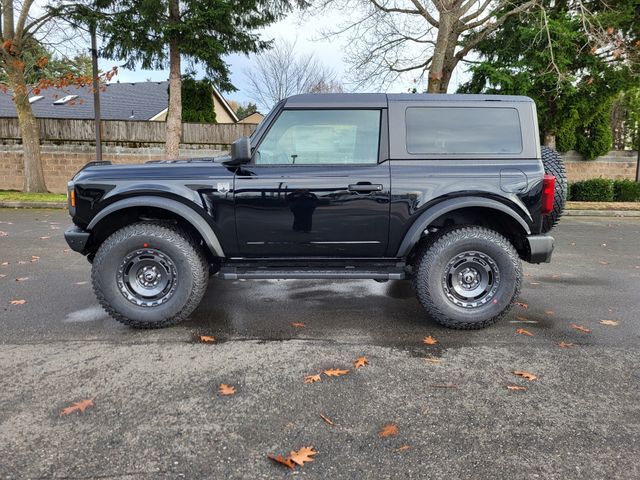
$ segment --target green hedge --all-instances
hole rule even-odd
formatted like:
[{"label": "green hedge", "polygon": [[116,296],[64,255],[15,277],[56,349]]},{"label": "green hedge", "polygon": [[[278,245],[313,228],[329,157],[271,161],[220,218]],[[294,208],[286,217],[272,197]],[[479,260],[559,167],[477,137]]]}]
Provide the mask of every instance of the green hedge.
[{"label": "green hedge", "polygon": [[568,200],[575,201],[606,202],[640,202],[640,184],[630,180],[614,180],[599,178],[581,181],[571,184],[569,189]]},{"label": "green hedge", "polygon": [[629,180],[615,180],[614,183],[614,201],[629,202],[636,202],[640,201],[640,183]]}]

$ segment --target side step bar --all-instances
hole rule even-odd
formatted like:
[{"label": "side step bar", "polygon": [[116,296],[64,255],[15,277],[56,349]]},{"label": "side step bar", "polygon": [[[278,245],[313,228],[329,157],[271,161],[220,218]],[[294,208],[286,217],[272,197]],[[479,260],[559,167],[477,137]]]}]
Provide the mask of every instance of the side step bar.
[{"label": "side step bar", "polygon": [[401,270],[382,269],[378,270],[349,268],[337,269],[286,269],[270,268],[254,269],[230,267],[223,267],[218,273],[218,277],[227,280],[250,279],[364,279],[387,280],[400,280],[405,278],[405,272]]}]

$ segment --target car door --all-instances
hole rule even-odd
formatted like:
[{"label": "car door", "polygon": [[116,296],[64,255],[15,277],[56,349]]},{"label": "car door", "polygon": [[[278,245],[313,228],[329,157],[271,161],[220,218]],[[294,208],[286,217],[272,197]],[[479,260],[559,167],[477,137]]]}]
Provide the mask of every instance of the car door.
[{"label": "car door", "polygon": [[380,137],[383,109],[283,109],[254,150],[252,162],[237,170],[234,180],[234,194],[236,225],[239,249],[242,256],[301,257],[307,256],[380,257],[384,255],[388,240],[390,185],[389,161],[380,162]]}]

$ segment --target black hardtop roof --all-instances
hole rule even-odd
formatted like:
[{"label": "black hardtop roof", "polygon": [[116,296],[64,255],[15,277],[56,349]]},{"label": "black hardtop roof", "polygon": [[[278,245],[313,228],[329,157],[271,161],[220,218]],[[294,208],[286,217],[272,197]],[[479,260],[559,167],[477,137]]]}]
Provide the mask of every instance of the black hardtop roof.
[{"label": "black hardtop roof", "polygon": [[501,102],[521,102],[532,103],[533,100],[525,96],[501,95],[466,94],[412,94],[408,93],[398,94],[372,93],[328,93],[324,94],[304,94],[291,96],[286,101],[285,107],[303,108],[322,107],[327,108],[338,107],[386,107],[389,102],[482,102],[486,101]]}]

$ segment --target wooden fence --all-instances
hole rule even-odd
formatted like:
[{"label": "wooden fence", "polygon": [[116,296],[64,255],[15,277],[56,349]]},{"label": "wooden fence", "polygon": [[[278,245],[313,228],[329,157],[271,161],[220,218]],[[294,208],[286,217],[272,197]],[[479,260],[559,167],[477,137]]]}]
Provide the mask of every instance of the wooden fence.
[{"label": "wooden fence", "polygon": [[[165,122],[105,120],[101,122],[102,128],[102,139],[104,143],[126,144],[130,143],[161,144],[165,143],[165,133],[166,127]],[[228,145],[241,136],[249,136],[257,126],[254,124],[219,124],[186,123],[182,124],[182,136],[181,143],[197,145]],[[63,143],[68,142],[95,142],[94,121],[89,119],[64,119],[38,118],[41,142]],[[0,140],[19,140],[21,136],[17,118],[0,118]]]}]

